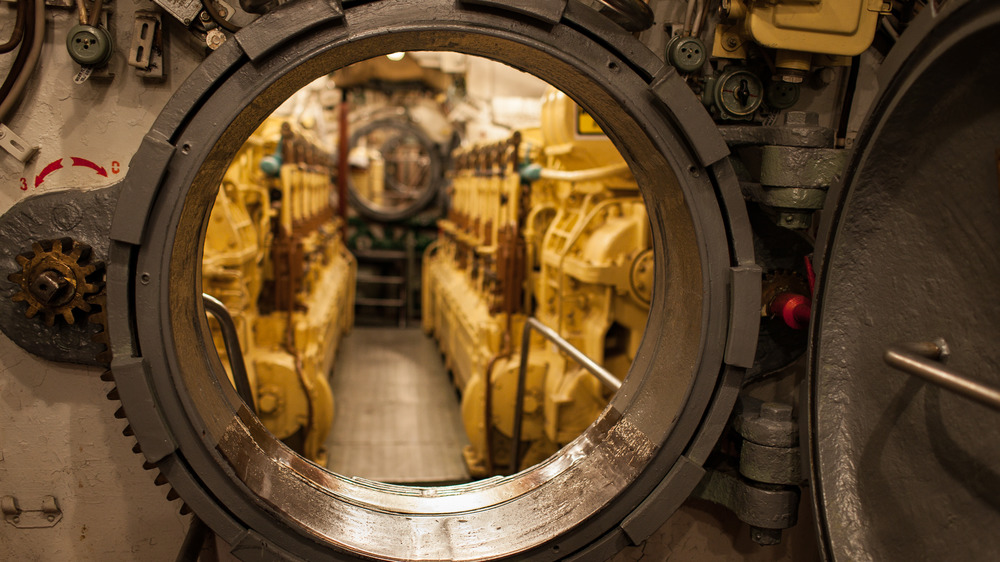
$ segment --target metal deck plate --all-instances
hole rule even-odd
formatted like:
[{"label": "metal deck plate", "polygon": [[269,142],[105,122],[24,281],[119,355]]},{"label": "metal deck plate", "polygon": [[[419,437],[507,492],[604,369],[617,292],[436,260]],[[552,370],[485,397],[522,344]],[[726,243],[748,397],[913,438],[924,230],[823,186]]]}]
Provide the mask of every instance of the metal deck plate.
[{"label": "metal deck plate", "polygon": [[469,443],[462,424],[458,398],[434,342],[418,329],[376,328],[356,328],[344,341],[331,380],[336,403],[334,424],[327,442],[330,469],[345,476],[357,476],[385,482],[415,484],[445,484],[470,480],[462,455],[462,448]]}]

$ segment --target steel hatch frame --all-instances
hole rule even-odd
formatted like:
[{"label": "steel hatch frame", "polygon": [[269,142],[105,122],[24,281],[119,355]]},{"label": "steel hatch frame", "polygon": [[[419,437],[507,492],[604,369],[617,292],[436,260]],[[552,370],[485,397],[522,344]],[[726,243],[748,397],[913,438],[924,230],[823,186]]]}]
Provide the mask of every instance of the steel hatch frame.
[{"label": "steel hatch frame", "polygon": [[[131,163],[112,228],[108,286],[108,312],[114,374],[125,412],[148,461],[155,464],[186,503],[242,557],[284,559],[595,559],[644,540],[679,506],[705,473],[701,466],[728,420],[744,369],[753,361],[758,319],[760,271],[753,261],[749,222],[724,142],[702,106],[679,77],[627,33],[591,9],[572,1],[512,2],[507,9],[496,2],[435,0],[418,3],[379,1],[345,3],[322,1],[290,3],[260,18],[208,58],[177,91],[154,124]],[[218,355],[205,344],[207,325],[200,300],[200,246],[209,210],[229,158],[261,120],[289,94],[321,74],[347,64],[396,51],[438,49],[488,57],[543,77],[578,101],[604,127],[632,167],[650,209],[655,251],[669,253],[658,265],[650,323],[631,375],[596,424],[547,462],[510,477],[439,489],[393,486],[340,477],[303,460],[272,438],[224,381]]]}]

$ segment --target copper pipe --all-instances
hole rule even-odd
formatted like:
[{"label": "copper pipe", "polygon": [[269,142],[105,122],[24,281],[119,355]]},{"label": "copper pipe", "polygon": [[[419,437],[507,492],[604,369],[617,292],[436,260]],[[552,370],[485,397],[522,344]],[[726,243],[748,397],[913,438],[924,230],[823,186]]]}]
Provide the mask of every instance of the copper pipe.
[{"label": "copper pipe", "polygon": [[95,0],[94,6],[91,12],[90,12],[87,24],[95,28],[98,25],[100,16],[103,9],[103,0]]},{"label": "copper pipe", "polygon": [[76,3],[78,11],[78,17],[80,25],[88,25],[88,14],[84,0],[76,0]]}]

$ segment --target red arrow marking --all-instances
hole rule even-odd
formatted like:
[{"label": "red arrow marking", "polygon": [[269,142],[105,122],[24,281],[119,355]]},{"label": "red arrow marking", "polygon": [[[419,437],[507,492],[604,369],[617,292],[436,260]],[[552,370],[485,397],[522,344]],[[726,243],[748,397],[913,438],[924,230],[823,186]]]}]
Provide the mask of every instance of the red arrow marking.
[{"label": "red arrow marking", "polygon": [[46,176],[55,171],[63,168],[62,159],[59,159],[45,166],[45,167],[40,174],[36,176],[34,184],[36,188],[43,182]]},{"label": "red arrow marking", "polygon": [[91,161],[86,159],[75,157],[71,157],[72,161],[72,166],[78,166],[90,168],[96,171],[99,176],[108,177],[107,171],[102,167]]}]

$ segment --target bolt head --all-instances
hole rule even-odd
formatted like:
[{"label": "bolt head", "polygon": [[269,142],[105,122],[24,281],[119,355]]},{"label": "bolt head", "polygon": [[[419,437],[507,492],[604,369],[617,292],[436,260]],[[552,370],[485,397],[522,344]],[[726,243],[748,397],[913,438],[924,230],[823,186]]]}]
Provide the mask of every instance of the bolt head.
[{"label": "bolt head", "polygon": [[35,277],[30,284],[29,289],[33,296],[40,302],[44,304],[62,304],[68,295],[66,289],[70,286],[70,282],[65,276],[58,272],[53,270],[46,270]]}]

